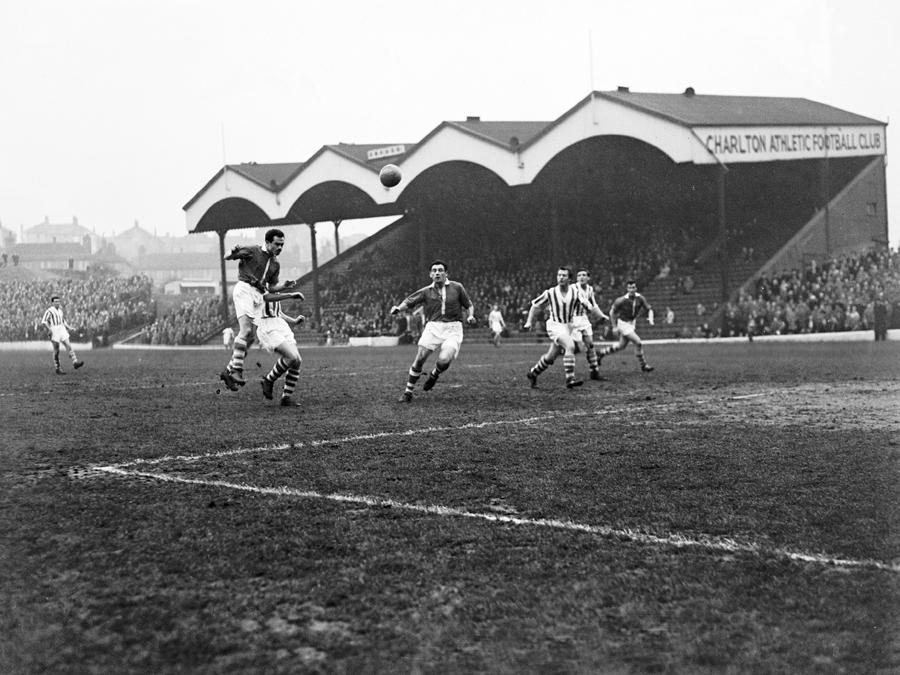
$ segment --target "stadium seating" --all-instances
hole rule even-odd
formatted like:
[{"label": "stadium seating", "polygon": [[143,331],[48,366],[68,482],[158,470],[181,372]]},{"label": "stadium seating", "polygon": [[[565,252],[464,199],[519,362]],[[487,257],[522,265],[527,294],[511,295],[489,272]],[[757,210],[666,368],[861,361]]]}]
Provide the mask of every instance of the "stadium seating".
[{"label": "stadium seating", "polygon": [[52,295],[61,295],[66,321],[75,328],[71,337],[76,341],[91,341],[116,332],[146,324],[155,314],[151,279],[143,276],[119,277],[92,277],[10,278],[3,276],[0,280],[0,341],[46,340],[46,333],[39,324]]}]

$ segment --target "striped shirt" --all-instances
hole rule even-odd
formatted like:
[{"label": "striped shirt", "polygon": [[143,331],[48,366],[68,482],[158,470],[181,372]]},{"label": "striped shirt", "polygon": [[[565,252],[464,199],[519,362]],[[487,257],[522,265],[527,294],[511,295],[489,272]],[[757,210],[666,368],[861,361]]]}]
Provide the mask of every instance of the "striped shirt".
[{"label": "striped shirt", "polygon": [[616,299],[611,306],[610,315],[613,319],[620,319],[630,322],[634,322],[643,311],[650,312],[652,308],[641,293],[635,293],[634,298],[630,298],[627,294]]},{"label": "striped shirt", "polygon": [[578,292],[583,294],[587,304],[581,303],[575,309],[574,316],[590,316],[590,309],[597,304],[595,298],[595,292],[593,286],[589,284],[584,288],[577,283],[573,286]]},{"label": "striped shirt", "polygon": [[584,293],[579,291],[574,285],[570,286],[564,292],[558,285],[544,291],[532,301],[532,305],[540,307],[545,305],[549,308],[550,320],[560,323],[571,323],[575,317],[577,309],[585,310],[590,304]]},{"label": "striped shirt", "polygon": [[270,318],[278,318],[281,314],[281,301],[265,301],[264,304],[261,317],[265,319]]},{"label": "striped shirt", "polygon": [[49,327],[56,326],[65,326],[66,323],[63,317],[63,313],[61,309],[51,305],[45,312],[42,318],[41,323]]}]

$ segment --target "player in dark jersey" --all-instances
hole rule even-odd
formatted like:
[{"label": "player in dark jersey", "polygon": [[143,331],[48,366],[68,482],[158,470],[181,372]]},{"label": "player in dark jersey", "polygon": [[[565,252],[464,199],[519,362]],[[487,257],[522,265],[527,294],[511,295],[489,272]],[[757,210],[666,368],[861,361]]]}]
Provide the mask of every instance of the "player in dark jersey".
[{"label": "player in dark jersey", "polygon": [[626,284],[626,294],[617,298],[613,303],[609,313],[613,328],[613,333],[619,335],[617,344],[601,349],[599,353],[601,357],[617,352],[625,348],[629,342],[635,344],[635,355],[639,362],[642,371],[647,372],[654,371],[653,367],[647,364],[643,351],[642,342],[635,329],[637,320],[641,314],[645,312],[649,324],[654,326],[654,314],[652,308],[643,295],[637,292],[637,283],[633,280],[628,280]]},{"label": "player in dark jersey", "polygon": [[421,376],[425,361],[435,350],[439,350],[436,364],[423,385],[423,390],[428,391],[435,385],[441,373],[447,370],[458,354],[463,338],[463,319],[469,325],[475,325],[474,306],[465,288],[458,282],[448,280],[446,262],[436,259],[431,265],[430,274],[433,283],[414,292],[400,303],[391,308],[391,314],[414,310],[421,305],[423,309],[425,325],[418,343],[417,353],[409,371],[405,390],[400,398],[400,402],[410,402],[415,385]]},{"label": "player in dark jersey", "polygon": [[260,317],[264,301],[263,294],[267,292],[276,292],[295,285],[293,280],[279,281],[280,266],[276,258],[282,251],[285,241],[284,233],[278,229],[269,229],[265,236],[265,246],[234,247],[224,260],[239,260],[238,281],[235,285],[232,294],[240,331],[234,340],[232,356],[226,369],[220,373],[220,378],[230,390],[234,391],[247,382],[243,378],[243,364],[248,349],[255,338],[255,327]]}]

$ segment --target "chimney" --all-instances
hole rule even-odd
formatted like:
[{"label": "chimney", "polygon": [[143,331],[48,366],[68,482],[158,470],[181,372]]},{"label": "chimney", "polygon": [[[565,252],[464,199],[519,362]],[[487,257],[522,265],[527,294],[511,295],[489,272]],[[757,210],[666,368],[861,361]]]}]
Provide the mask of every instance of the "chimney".
[{"label": "chimney", "polygon": [[692,97],[696,94],[694,88],[689,86],[684,91],[684,96],[688,97]]},{"label": "chimney", "polygon": [[480,116],[467,116],[466,121],[469,122],[480,122]]},{"label": "chimney", "polygon": [[630,91],[629,87],[627,86],[621,86],[621,85],[617,87],[617,91],[620,93],[629,93]]}]

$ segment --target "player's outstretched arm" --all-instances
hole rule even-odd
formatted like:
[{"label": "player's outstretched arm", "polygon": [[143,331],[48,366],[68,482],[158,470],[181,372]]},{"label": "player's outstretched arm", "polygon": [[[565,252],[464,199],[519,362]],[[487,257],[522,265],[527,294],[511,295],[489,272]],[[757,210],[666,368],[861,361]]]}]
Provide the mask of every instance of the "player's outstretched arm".
[{"label": "player's outstretched arm", "polygon": [[529,310],[525,323],[523,325],[523,330],[530,330],[532,326],[532,322],[536,311],[536,306],[533,304]]},{"label": "player's outstretched arm", "polygon": [[267,302],[274,302],[292,299],[305,300],[305,297],[302,292],[296,291],[285,292],[271,291],[266,293],[263,296]]},{"label": "player's outstretched arm", "polygon": [[250,256],[249,252],[243,247],[239,246],[235,246],[224,258],[225,261],[246,259]]},{"label": "player's outstretched arm", "polygon": [[599,320],[606,321],[610,321],[610,316],[601,310],[598,305],[594,304],[592,307],[592,311],[593,315],[597,317]]},{"label": "player's outstretched arm", "polygon": [[304,322],[306,317],[302,314],[295,317],[292,317],[282,312],[281,316],[285,321],[291,325],[296,325]]},{"label": "player's outstretched arm", "polygon": [[297,284],[297,280],[293,279],[288,279],[283,281],[276,284],[269,284],[269,291],[279,291],[288,292],[292,291]]}]

